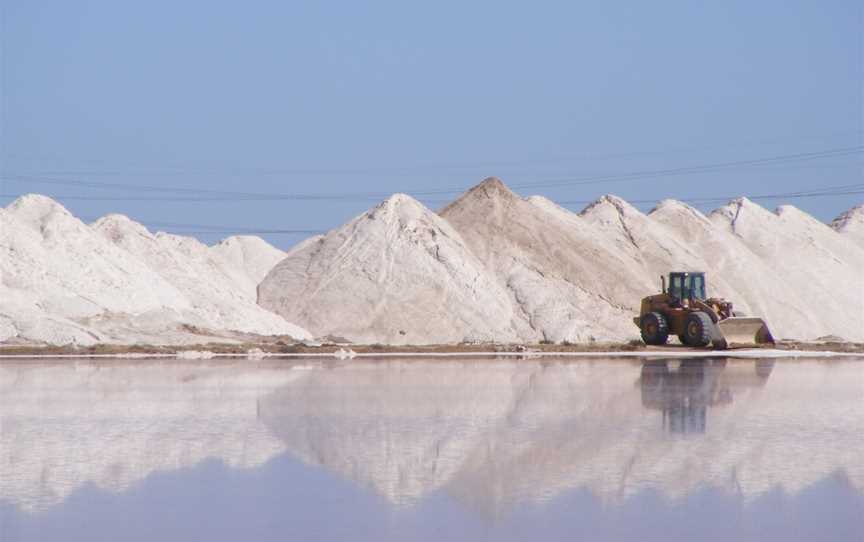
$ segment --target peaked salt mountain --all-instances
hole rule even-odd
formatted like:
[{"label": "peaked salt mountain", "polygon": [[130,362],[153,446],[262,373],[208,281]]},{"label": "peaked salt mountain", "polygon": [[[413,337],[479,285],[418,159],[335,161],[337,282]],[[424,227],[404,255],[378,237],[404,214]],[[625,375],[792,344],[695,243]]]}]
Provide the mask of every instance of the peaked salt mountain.
[{"label": "peaked salt mountain", "polygon": [[257,287],[269,271],[286,256],[285,252],[276,248],[257,236],[244,235],[226,238],[209,249],[209,256],[225,273],[230,275],[236,284],[242,285],[241,295],[255,302],[257,299]]},{"label": "peaked salt mountain", "polygon": [[864,205],[860,205],[842,214],[831,223],[831,227],[842,234],[856,242],[864,249]]},{"label": "peaked salt mountain", "polygon": [[598,241],[598,230],[578,216],[540,198],[523,199],[512,192],[499,180],[492,178],[485,181],[442,210],[441,214],[463,237],[485,267],[485,271],[506,289],[514,317],[523,320],[528,329],[522,332],[522,339],[527,341],[582,342],[594,339],[624,340],[633,334],[625,325],[632,317],[627,300],[649,286],[650,277],[643,277],[635,283],[617,281],[614,270],[626,267],[628,263],[619,251]]},{"label": "peaked salt mountain", "polygon": [[[300,337],[305,336],[305,332],[255,304],[254,279],[243,266],[243,261],[232,261],[225,245],[243,243],[230,241],[215,250],[194,238],[163,233],[152,234],[141,225],[121,215],[109,215],[93,223],[93,229],[143,263],[151,271],[159,275],[185,295],[192,303],[195,312],[182,313],[183,320],[190,322],[200,321],[199,326],[209,329],[230,330],[267,335],[285,334]],[[272,247],[267,245],[261,259],[273,261]]]},{"label": "peaked salt mountain", "polygon": [[154,235],[141,225],[121,215],[108,215],[90,227],[71,215],[62,205],[44,196],[27,194],[0,211],[0,342],[61,344],[132,343],[168,344],[206,342],[238,332],[291,335],[303,339],[309,333],[256,305],[255,285],[262,275],[261,269],[285,255],[272,247],[244,239],[228,239],[220,246],[210,248],[193,239],[160,233]]},{"label": "peaked salt mountain", "polygon": [[620,341],[639,337],[631,318],[638,313],[641,298],[659,290],[659,276],[674,270],[703,270],[708,272],[710,293],[731,299],[740,312],[766,317],[775,337],[809,340],[833,334],[849,340],[864,340],[864,250],[851,240],[859,215],[853,210],[835,230],[793,207],[784,205],[775,214],[742,197],[706,216],[684,203],[666,199],[647,215],[616,196],[603,196],[577,215],[540,196],[521,198],[495,178],[488,178],[440,211],[440,217],[406,195],[395,196],[334,232],[294,249],[268,274],[259,287],[259,303],[319,335],[330,333],[360,342],[405,343],[419,344],[470,340],[578,342],[597,340]]},{"label": "peaked salt mountain", "polygon": [[687,244],[699,248],[700,256],[695,264],[691,264],[691,268],[698,266],[708,272],[710,295],[715,295],[732,300],[738,313],[757,315],[766,319],[776,334],[783,337],[798,337],[828,335],[817,315],[803,308],[799,302],[800,292],[791,282],[777,278],[778,269],[767,260],[762,259],[749,248],[742,238],[723,227],[719,227],[709,218],[697,210],[683,203],[672,200],[665,200],[649,213],[651,219],[673,231]]},{"label": "peaked salt mountain", "polygon": [[646,215],[616,196],[603,196],[577,215],[540,196],[522,198],[491,177],[436,214],[409,196],[398,194],[330,233],[305,240],[286,253],[253,236],[232,237],[211,248],[190,237],[156,233],[121,215],[108,215],[89,227],[47,196],[26,195],[0,211],[0,342],[57,344],[136,343],[177,344],[236,338],[238,332],[261,335],[340,336],[361,343],[422,344],[486,341],[509,342],[623,340],[639,337],[632,320],[642,296],[658,291],[659,276],[673,269],[699,269],[709,272],[710,293],[732,299],[740,312],[766,317],[776,337],[810,340],[829,335],[864,341],[864,205],[847,211],[829,226],[788,205],[773,213],[742,197],[707,215],[680,202],[667,199]]},{"label": "peaked salt mountain", "polygon": [[144,315],[162,306],[167,310],[180,311],[190,308],[187,300],[159,276],[149,273],[140,273],[138,262],[130,260],[124,251],[103,239],[54,201],[43,196],[29,195],[18,199],[0,212],[0,319],[0,340],[15,339],[53,344],[92,344],[103,338],[87,326],[87,320],[106,314],[130,313]]},{"label": "peaked salt mountain", "polygon": [[864,334],[864,251],[832,228],[792,206],[782,206],[772,213],[745,198],[740,198],[711,213],[710,218],[715,224],[738,237],[753,253],[770,267],[769,274],[759,278],[764,292],[770,287],[769,282],[778,280],[791,287],[789,296],[774,298],[767,295],[763,298],[766,312],[781,326],[788,326],[784,336],[811,338],[827,335],[833,335],[860,340]]},{"label": "peaked salt mountain", "polygon": [[315,335],[333,335],[364,343],[415,344],[453,343],[464,341],[519,341],[526,326],[514,315],[506,289],[485,271],[484,267],[449,223],[408,195],[396,194],[340,228],[296,248],[265,277],[258,289],[258,304],[292,321],[304,321],[303,326]]}]

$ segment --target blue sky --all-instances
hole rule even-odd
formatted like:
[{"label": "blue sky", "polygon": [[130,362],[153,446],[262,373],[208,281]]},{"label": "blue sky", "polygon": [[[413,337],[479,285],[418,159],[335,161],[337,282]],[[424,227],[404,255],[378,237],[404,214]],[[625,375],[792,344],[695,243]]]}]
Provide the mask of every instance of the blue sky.
[{"label": "blue sky", "polygon": [[[601,194],[614,193],[650,209],[652,200],[777,194],[864,183],[862,85],[864,18],[861,1],[589,2],[227,2],[147,2],[2,0],[2,118],[0,122],[0,204],[21,193],[38,192],[56,196],[78,215],[89,218],[121,211],[147,224],[192,224],[161,229],[202,231],[198,224],[223,229],[330,229],[374,204],[381,195],[397,191],[420,194],[433,209],[490,174],[500,177],[523,195],[542,194],[578,210]],[[826,221],[864,200],[860,187],[857,194],[759,200],[766,208],[790,202]],[[259,198],[246,201],[200,190],[269,194],[352,195],[344,199],[295,200]],[[288,247],[303,235],[265,235],[278,246]],[[210,243],[223,234],[198,235]]]}]

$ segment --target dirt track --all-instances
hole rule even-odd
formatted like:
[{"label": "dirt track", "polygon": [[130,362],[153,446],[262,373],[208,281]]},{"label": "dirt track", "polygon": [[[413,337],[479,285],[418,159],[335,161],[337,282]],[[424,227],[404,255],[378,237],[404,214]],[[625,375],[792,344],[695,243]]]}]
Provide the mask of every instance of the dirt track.
[{"label": "dirt track", "polygon": [[[707,350],[677,345],[659,346],[648,346],[636,341],[625,343],[547,344],[519,345],[512,344],[410,345],[403,346],[335,344],[310,345],[277,341],[275,342],[209,343],[183,346],[129,345],[99,345],[87,347],[61,346],[0,346],[0,355],[76,355],[167,354],[192,350],[212,352],[218,354],[245,354],[254,349],[273,354],[321,354],[334,353],[342,347],[361,354],[388,353],[449,353],[514,352],[611,352],[666,351],[678,353],[686,351],[701,352]],[[774,345],[762,345],[761,348],[794,351],[824,351],[850,353],[864,353],[864,343],[832,342],[818,342],[808,343],[788,341],[782,341]]]}]

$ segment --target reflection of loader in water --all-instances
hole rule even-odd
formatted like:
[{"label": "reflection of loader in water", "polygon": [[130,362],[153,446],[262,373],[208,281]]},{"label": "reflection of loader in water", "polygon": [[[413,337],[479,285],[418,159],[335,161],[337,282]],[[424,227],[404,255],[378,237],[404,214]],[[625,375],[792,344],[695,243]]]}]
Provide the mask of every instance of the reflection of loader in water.
[{"label": "reflection of loader in water", "polygon": [[750,363],[743,362],[746,371],[727,370],[726,358],[702,359],[683,359],[677,369],[670,368],[670,362],[663,360],[651,360],[643,363],[640,380],[643,407],[662,411],[663,429],[673,433],[705,433],[707,426],[707,413],[709,407],[729,404],[734,400],[733,389],[747,387],[762,387],[767,380],[773,368],[773,360],[757,360],[754,370],[750,369]]}]

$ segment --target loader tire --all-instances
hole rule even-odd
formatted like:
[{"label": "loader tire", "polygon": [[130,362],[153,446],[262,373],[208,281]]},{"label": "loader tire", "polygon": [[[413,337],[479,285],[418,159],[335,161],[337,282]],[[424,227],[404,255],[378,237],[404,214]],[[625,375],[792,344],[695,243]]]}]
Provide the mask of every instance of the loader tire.
[{"label": "loader tire", "polygon": [[662,314],[655,312],[645,314],[641,319],[640,326],[641,336],[646,345],[662,345],[666,344],[669,336],[668,323],[666,319]]},{"label": "loader tire", "polygon": [[693,312],[686,318],[684,328],[684,340],[687,345],[697,347],[703,347],[708,345],[711,341],[711,326],[713,326],[711,318],[705,312]]}]

